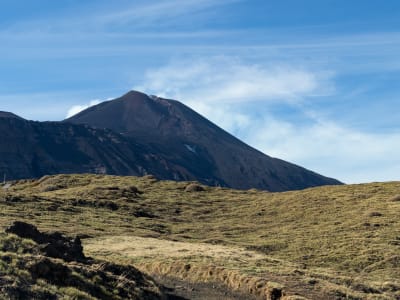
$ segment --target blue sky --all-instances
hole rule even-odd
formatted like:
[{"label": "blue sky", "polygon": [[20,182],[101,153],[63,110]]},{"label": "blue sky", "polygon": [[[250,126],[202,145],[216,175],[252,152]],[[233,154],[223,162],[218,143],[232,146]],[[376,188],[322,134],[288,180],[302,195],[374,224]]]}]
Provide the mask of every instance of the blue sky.
[{"label": "blue sky", "polygon": [[272,156],[288,160],[323,174],[350,183],[377,181],[400,180],[400,121],[400,1],[390,0],[317,0],[246,0],[171,0],[167,1],[89,0],[85,1],[69,0],[0,0],[0,110],[11,111],[29,119],[38,120],[62,120],[68,115],[90,105],[119,96],[132,89],[180,100],[251,145]]}]

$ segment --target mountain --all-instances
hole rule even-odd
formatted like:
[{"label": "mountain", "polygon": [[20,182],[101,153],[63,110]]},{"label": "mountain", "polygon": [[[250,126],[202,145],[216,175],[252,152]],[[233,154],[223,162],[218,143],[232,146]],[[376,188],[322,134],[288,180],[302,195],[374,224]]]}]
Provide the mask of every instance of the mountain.
[{"label": "mountain", "polygon": [[256,188],[274,191],[296,190],[316,186],[342,184],[337,180],[320,175],[301,167],[279,159],[268,156],[242,142],[180,102],[147,95],[136,91],[132,91],[119,98],[93,106],[64,121],[66,123],[83,124],[102,130],[111,130],[130,140],[147,147],[149,153],[160,161],[168,162],[173,168],[166,177],[156,173],[153,174],[164,179],[189,180],[197,180],[206,184],[227,186],[240,189]]},{"label": "mountain", "polygon": [[109,130],[94,129],[86,125],[78,125],[59,122],[40,122],[28,121],[10,113],[2,113],[0,115],[0,175],[5,174],[8,179],[34,178],[49,174],[70,173],[103,173],[125,175],[145,175],[147,169],[153,170],[163,174],[169,172],[160,161],[153,157],[149,156],[147,150],[122,136]]},{"label": "mountain", "polygon": [[0,111],[0,118],[15,119],[23,120],[23,118],[16,115],[12,113],[3,111]]}]

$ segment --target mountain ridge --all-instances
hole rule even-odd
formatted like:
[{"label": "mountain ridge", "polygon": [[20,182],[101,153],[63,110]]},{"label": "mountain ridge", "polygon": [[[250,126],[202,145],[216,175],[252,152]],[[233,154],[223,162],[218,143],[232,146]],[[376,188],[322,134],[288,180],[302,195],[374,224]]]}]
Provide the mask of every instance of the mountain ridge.
[{"label": "mountain ridge", "polygon": [[[96,105],[81,112],[63,121],[78,124],[84,124],[98,128],[107,128],[154,148],[163,153],[165,159],[179,165],[184,165],[187,170],[203,183],[222,180],[222,185],[243,189],[256,188],[278,191],[296,189],[328,184],[341,184],[337,180],[325,177],[301,167],[276,158],[271,157],[251,147],[219,127],[207,119],[180,102],[155,96],[149,96],[143,93],[135,91],[130,91],[121,97]],[[204,165],[207,170],[196,172]],[[192,163],[196,168],[191,168]]]},{"label": "mountain ridge", "polygon": [[110,131],[100,130],[95,130],[83,125],[66,124],[59,122],[45,122],[29,121],[18,118],[0,118],[0,128],[2,144],[0,150],[0,171],[6,174],[8,179],[17,179],[34,178],[49,174],[68,173],[102,173],[107,166],[109,174],[143,174],[125,158],[126,162],[120,157],[127,156],[135,157],[131,144],[127,142],[120,136]]},{"label": "mountain ridge", "polygon": [[23,118],[11,112],[4,111],[0,111],[0,118],[17,119],[24,120]]}]

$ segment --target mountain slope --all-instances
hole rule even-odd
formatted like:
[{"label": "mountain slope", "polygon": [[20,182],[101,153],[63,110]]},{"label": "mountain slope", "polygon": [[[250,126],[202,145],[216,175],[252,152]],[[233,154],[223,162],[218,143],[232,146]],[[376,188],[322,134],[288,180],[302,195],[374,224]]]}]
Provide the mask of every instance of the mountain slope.
[{"label": "mountain slope", "polygon": [[108,130],[94,129],[84,125],[77,125],[58,122],[40,122],[28,121],[8,113],[0,114],[0,134],[1,138],[0,157],[0,172],[6,174],[7,179],[34,178],[49,174],[68,173],[103,173],[125,175],[141,175],[146,174],[146,170],[159,167],[159,172],[163,172],[160,162],[146,154],[148,152],[139,145],[134,144],[120,135]]},{"label": "mountain slope", "polygon": [[12,113],[3,111],[0,111],[0,118],[4,118],[15,119],[23,120],[24,119]]},{"label": "mountain slope", "polygon": [[131,138],[138,142],[147,145],[167,161],[182,168],[182,171],[167,179],[195,179],[207,184],[222,185],[242,189],[253,188],[266,189],[272,191],[279,191],[301,189],[314,186],[341,184],[337,180],[325,177],[298,166],[266,155],[247,145],[231,135],[178,101],[151,96],[136,91],[132,91],[119,98],[92,107],[66,120],[66,122],[89,125],[98,128],[107,128]]}]

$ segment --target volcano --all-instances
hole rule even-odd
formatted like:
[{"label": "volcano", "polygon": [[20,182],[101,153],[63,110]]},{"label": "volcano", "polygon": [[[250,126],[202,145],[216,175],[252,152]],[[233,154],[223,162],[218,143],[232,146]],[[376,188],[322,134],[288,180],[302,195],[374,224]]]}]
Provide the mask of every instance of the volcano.
[{"label": "volcano", "polygon": [[191,109],[178,101],[148,95],[135,91],[131,91],[121,97],[93,106],[64,121],[66,123],[86,125],[99,130],[110,130],[136,145],[141,145],[141,149],[146,149],[146,155],[153,158],[162,164],[162,168],[146,171],[162,179],[185,180],[196,180],[205,184],[225,186],[240,189],[256,188],[271,191],[297,190],[315,186],[342,184],[337,180],[323,176],[299,166],[267,155],[251,147],[219,127]]}]

